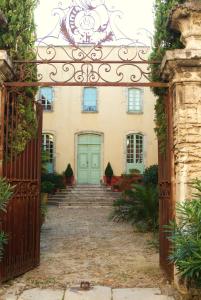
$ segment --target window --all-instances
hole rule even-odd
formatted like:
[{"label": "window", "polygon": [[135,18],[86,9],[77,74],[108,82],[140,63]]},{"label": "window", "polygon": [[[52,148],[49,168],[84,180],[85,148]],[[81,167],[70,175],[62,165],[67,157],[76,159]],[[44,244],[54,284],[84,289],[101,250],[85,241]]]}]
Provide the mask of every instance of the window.
[{"label": "window", "polygon": [[40,90],[39,98],[42,104],[43,108],[43,110],[50,111],[52,111],[53,107],[53,88],[51,87],[41,87]]},{"label": "window", "polygon": [[137,112],[142,112],[142,90],[133,88],[132,88],[128,90],[128,112],[134,112],[139,113]]},{"label": "window", "polygon": [[127,137],[127,171],[129,174],[129,170],[132,169],[138,169],[142,174],[144,167],[144,139],[143,135],[139,134],[129,134]]},{"label": "window", "polygon": [[86,87],[88,88],[84,88],[83,103],[83,111],[86,112],[96,112],[97,110],[97,90],[96,88],[92,88]]},{"label": "window", "polygon": [[49,173],[53,173],[54,169],[54,138],[52,134],[43,134],[42,137],[42,146],[43,150],[47,153],[48,159],[47,163],[46,164],[46,168],[48,172]]}]

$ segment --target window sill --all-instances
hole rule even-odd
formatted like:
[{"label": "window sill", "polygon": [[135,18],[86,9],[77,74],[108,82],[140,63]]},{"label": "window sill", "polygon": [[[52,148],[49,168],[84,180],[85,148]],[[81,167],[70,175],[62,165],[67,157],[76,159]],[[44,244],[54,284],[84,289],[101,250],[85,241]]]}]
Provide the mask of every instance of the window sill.
[{"label": "window sill", "polygon": [[97,114],[99,112],[97,111],[82,111],[82,113],[86,114],[90,113],[88,114]]},{"label": "window sill", "polygon": [[138,111],[140,112],[136,111],[127,111],[127,114],[142,115],[143,113],[143,111]]},{"label": "window sill", "polygon": [[55,110],[51,110],[43,109],[43,112],[46,113],[53,113],[54,111]]}]

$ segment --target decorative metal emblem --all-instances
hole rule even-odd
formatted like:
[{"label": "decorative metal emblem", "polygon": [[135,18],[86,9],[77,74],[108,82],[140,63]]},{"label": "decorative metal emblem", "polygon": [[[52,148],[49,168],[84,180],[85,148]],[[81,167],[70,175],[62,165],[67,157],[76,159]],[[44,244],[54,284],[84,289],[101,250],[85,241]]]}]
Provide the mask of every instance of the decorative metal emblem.
[{"label": "decorative metal emblem", "polygon": [[70,6],[64,7],[63,2],[59,2],[58,7],[54,8],[52,12],[55,19],[58,18],[57,22],[49,34],[38,39],[37,44],[39,46],[51,44],[58,45],[78,45],[100,45],[107,44],[111,45],[150,46],[152,39],[152,35],[148,30],[141,28],[137,30],[132,38],[128,37],[118,26],[117,20],[122,18],[122,12],[116,9],[110,9],[106,3],[106,0],[71,0]]},{"label": "decorative metal emblem", "polygon": [[104,42],[113,40],[114,36],[113,32],[110,25],[110,15],[112,14],[107,7],[104,0],[74,0],[71,5],[70,5],[66,15],[62,18],[61,25],[61,31],[65,39],[71,44],[101,44]]}]

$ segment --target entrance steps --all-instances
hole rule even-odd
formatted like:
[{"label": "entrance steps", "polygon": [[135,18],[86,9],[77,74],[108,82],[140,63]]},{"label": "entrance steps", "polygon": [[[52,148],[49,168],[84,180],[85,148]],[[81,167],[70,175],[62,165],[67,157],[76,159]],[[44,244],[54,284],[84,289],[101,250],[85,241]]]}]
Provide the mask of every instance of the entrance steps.
[{"label": "entrance steps", "polygon": [[62,207],[70,207],[68,206],[77,207],[96,206],[112,206],[114,201],[119,198],[120,198],[121,194],[120,192],[114,192],[109,188],[104,186],[96,185],[77,185],[73,187],[67,187],[67,189],[59,190],[61,191],[57,192],[53,195],[49,195],[48,198],[48,204],[50,205],[54,205]]}]

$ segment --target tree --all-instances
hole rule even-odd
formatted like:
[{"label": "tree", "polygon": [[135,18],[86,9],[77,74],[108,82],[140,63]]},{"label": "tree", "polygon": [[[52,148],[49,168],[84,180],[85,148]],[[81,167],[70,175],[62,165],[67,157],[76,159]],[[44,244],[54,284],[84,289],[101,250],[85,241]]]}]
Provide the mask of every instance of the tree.
[{"label": "tree", "polygon": [[[182,48],[184,48],[180,41],[180,34],[171,30],[168,26],[169,15],[173,6],[184,3],[186,0],[155,0],[154,10],[155,12],[155,31],[152,51],[149,59],[153,61],[157,61],[161,62],[163,58],[166,51],[167,50]],[[167,126],[166,123],[165,106],[164,97],[166,93],[166,89],[160,88],[153,88],[153,92],[157,97],[157,102],[155,108],[155,118],[156,128],[155,128],[160,144],[162,152],[166,145],[166,130]],[[156,64],[151,64],[151,74],[150,79],[153,81],[161,81],[160,72],[160,65]]]},{"label": "tree", "polygon": [[34,48],[34,43],[36,38],[35,31],[34,14],[34,10],[37,4],[37,0],[0,0],[0,9],[6,17],[7,21],[7,26],[1,27],[0,30],[0,48],[7,50],[12,59],[31,59],[35,58],[35,54],[33,50]]},{"label": "tree", "polygon": [[[34,10],[37,4],[37,0],[0,0],[0,11],[3,13],[7,20],[7,25],[0,26],[0,49],[6,49],[12,60],[34,60],[36,56],[34,45],[36,39],[34,17]],[[19,88],[15,91],[16,99],[18,103],[18,125],[15,130],[12,145],[10,145],[17,154],[23,151],[27,143],[36,133],[37,125],[36,114],[34,108],[33,101],[35,97],[37,89],[32,87],[23,88]],[[24,75],[24,79],[27,81],[37,81],[37,72],[36,65],[21,65],[14,63],[15,79],[16,81],[20,79],[20,67],[23,67]],[[10,140],[8,144],[11,144]]]}]

